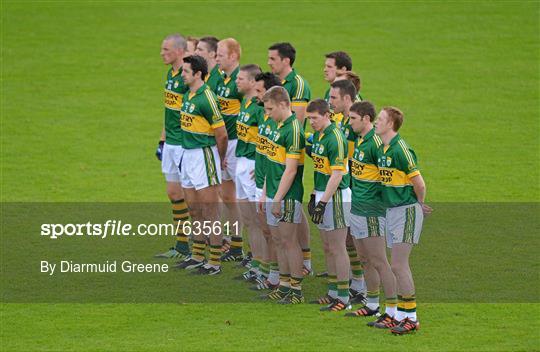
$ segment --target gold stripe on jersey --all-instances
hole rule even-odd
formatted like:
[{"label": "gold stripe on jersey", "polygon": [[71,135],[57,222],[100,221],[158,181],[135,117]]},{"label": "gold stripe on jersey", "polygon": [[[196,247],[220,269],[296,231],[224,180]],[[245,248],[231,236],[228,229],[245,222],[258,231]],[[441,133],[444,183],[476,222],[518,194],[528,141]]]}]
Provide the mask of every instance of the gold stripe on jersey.
[{"label": "gold stripe on jersey", "polygon": [[297,75],[296,74],[295,79],[297,83],[297,89],[296,94],[293,99],[294,100],[300,100],[303,98],[304,90],[304,82],[302,78]]},{"label": "gold stripe on jersey", "polygon": [[208,135],[210,136],[214,136],[214,129],[224,125],[224,121],[219,121],[212,126],[203,116],[198,115],[194,115],[183,112],[181,114],[181,128],[191,133]]},{"label": "gold stripe on jersey", "polygon": [[413,158],[408,148],[403,140],[399,140],[398,142],[408,161],[408,164],[410,168],[414,168],[415,167],[415,163]]},{"label": "gold stripe on jersey", "polygon": [[353,141],[348,141],[348,157],[351,161],[353,158],[353,157],[355,146],[355,142]]},{"label": "gold stripe on jersey", "polygon": [[256,126],[250,126],[243,123],[239,121],[236,122],[238,140],[239,139],[243,141],[244,142],[252,144],[257,144],[258,136],[258,127]]},{"label": "gold stripe on jersey", "polygon": [[179,111],[181,110],[183,95],[183,94],[178,93],[165,89],[164,94],[164,99],[165,107],[172,110]]},{"label": "gold stripe on jersey", "polygon": [[204,90],[205,95],[210,105],[214,115],[214,117],[221,117],[220,109],[219,109],[215,99],[211,92],[209,88],[208,88]]},{"label": "gold stripe on jersey", "polygon": [[379,170],[381,181],[385,186],[396,187],[403,187],[412,185],[410,179],[417,175],[421,174],[419,171],[415,171],[408,175],[404,172],[400,170],[394,168],[390,168],[380,167]]},{"label": "gold stripe on jersey", "polygon": [[291,101],[291,106],[295,107],[300,106],[307,106],[308,104],[308,102],[304,101],[293,101],[292,103]]},{"label": "gold stripe on jersey", "polygon": [[358,180],[369,182],[381,182],[380,176],[381,178],[380,173],[378,167],[374,165],[360,162],[352,158],[351,173],[352,177]]},{"label": "gold stripe on jersey", "polygon": [[231,99],[220,97],[218,95],[218,99],[221,109],[221,113],[225,115],[238,115],[240,111],[241,103],[238,99]]}]

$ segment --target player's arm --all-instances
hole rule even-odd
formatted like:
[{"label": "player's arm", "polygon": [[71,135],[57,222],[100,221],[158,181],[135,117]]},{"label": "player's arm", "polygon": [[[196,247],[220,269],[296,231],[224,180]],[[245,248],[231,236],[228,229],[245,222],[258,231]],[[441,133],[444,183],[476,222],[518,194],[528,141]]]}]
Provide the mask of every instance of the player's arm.
[{"label": "player's arm", "polygon": [[285,170],[280,181],[277,191],[274,198],[274,202],[280,202],[285,196],[289,190],[296,176],[299,163],[299,159],[295,158],[291,158],[287,157],[286,162]]},{"label": "player's arm", "polygon": [[222,125],[214,129],[214,133],[216,141],[218,152],[221,160],[224,161],[225,159],[228,143],[228,138],[227,131],[224,125]]},{"label": "player's arm", "polygon": [[413,186],[414,191],[418,200],[418,201],[422,207],[422,211],[426,214],[430,214],[433,210],[432,208],[424,203],[426,194],[426,186],[422,176],[419,172],[418,174],[417,174],[413,177],[410,180]]},{"label": "player's arm", "polygon": [[335,193],[338,188],[340,183],[341,183],[343,176],[343,171],[335,169],[334,169],[328,181],[325,191],[322,196],[320,201],[325,202],[323,203],[328,203],[331,198]]},{"label": "player's arm", "polygon": [[158,160],[161,161],[162,159],[163,149],[165,141],[165,128],[163,128],[161,134],[160,140],[159,140],[157,148],[155,154]]}]

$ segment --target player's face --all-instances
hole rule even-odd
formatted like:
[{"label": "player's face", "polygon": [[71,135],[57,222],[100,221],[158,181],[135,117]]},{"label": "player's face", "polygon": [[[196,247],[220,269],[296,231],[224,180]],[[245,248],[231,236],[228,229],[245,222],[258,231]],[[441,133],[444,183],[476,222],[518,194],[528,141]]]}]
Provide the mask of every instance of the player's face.
[{"label": "player's face", "polygon": [[246,93],[252,89],[253,85],[253,80],[250,78],[248,73],[244,71],[240,70],[235,81],[238,89],[240,93]]},{"label": "player's face", "polygon": [[276,74],[277,75],[282,72],[285,66],[285,62],[283,61],[279,55],[277,50],[269,50],[268,55],[268,65],[270,68],[272,73]]},{"label": "player's face", "polygon": [[266,90],[264,86],[264,81],[262,80],[260,81],[255,81],[254,85],[255,95],[257,99],[261,102],[263,97],[266,92]]},{"label": "player's face", "polygon": [[328,116],[326,115],[322,115],[317,112],[307,112],[307,117],[313,130],[321,132],[325,127],[328,121]]},{"label": "player's face", "polygon": [[186,56],[190,56],[195,55],[196,47],[195,48],[195,43],[192,41],[188,41],[187,44]]},{"label": "player's face", "polygon": [[325,61],[324,72],[324,79],[328,82],[332,82],[336,79],[337,73],[337,68],[335,63],[335,59],[331,58],[327,58]]},{"label": "player's face", "polygon": [[384,134],[393,128],[390,120],[386,112],[387,111],[382,110],[379,114],[377,119],[375,123],[375,133],[380,135]]},{"label": "player's face", "polygon": [[164,40],[162,43],[160,54],[164,63],[164,64],[169,65],[175,62],[178,58],[181,52],[179,49],[175,48],[173,44],[173,40]]},{"label": "player's face", "polygon": [[184,62],[182,68],[182,73],[181,75],[186,85],[190,86],[195,80],[195,76],[194,78],[192,67],[191,69],[191,64],[187,63]]},{"label": "player's face", "polygon": [[344,112],[344,101],[343,97],[340,96],[339,92],[339,88],[331,88],[330,93],[329,102],[335,112],[340,113]]},{"label": "player's face", "polygon": [[268,101],[264,103],[265,111],[265,113],[269,116],[274,120],[278,122],[283,120],[286,116],[284,115],[288,115],[288,109],[286,104],[282,102],[281,103],[277,103],[272,101]]},{"label": "player's face", "polygon": [[231,69],[234,64],[234,58],[229,53],[229,51],[227,47],[223,45],[218,45],[216,60],[217,63],[221,69],[226,70]]},{"label": "player's face", "polygon": [[354,132],[358,133],[362,131],[365,125],[364,120],[358,113],[350,111],[349,116],[350,118],[349,123]]},{"label": "player's face", "polygon": [[198,55],[202,57],[208,62],[209,60],[210,59],[215,57],[215,52],[213,56],[212,55],[208,48],[207,44],[203,42],[199,42],[197,45],[195,52],[196,55]]}]

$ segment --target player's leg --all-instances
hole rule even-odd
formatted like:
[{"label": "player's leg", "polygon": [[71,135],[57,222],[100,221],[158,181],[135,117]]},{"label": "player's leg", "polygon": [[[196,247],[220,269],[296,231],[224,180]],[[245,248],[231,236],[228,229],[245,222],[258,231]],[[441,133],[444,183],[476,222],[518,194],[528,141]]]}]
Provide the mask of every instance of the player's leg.
[{"label": "player's leg", "polygon": [[300,247],[301,247],[303,256],[303,275],[305,276],[309,275],[313,273],[311,262],[310,235],[310,230],[308,221],[302,206],[301,213],[301,222],[298,227],[298,231],[297,235]]},{"label": "player's leg", "polygon": [[272,198],[266,198],[266,205],[265,209],[266,215],[266,220],[271,233],[272,241],[275,247],[276,256],[279,270],[279,286],[269,293],[260,297],[273,300],[280,300],[287,296],[291,289],[291,274],[285,250],[283,248],[282,240],[278,226],[282,219],[274,216],[271,211],[273,203]]},{"label": "player's leg", "polygon": [[[238,208],[235,181],[238,160],[235,154],[237,140],[230,140],[227,147],[226,158],[227,164],[225,169],[222,172],[222,182],[220,190],[220,197],[224,205],[223,212],[225,221],[232,223],[238,222],[241,225],[241,216]],[[222,257],[222,261],[241,261],[243,250],[242,226],[238,226],[240,230],[238,234],[230,234],[231,239],[230,248]],[[228,236],[229,234],[224,234]]]},{"label": "player's leg", "polygon": [[336,283],[337,289],[337,299],[328,306],[320,310],[338,311],[346,309],[350,309],[349,298],[349,274],[350,262],[346,247],[347,228],[341,228],[325,232],[328,239],[330,257],[332,262],[329,266],[329,278],[330,274],[331,268],[335,268]]},{"label": "player's leg", "polygon": [[[205,238],[202,236],[192,236],[193,242],[191,256],[187,258],[182,262],[178,264],[177,268],[190,270],[198,268],[204,265],[207,244]],[[202,212],[195,188],[190,184],[186,184],[183,178],[184,194],[190,205],[190,211],[192,219],[192,224],[196,221],[201,221],[202,217]]]},{"label": "player's leg", "polygon": [[180,146],[175,146],[164,144],[162,155],[162,171],[166,180],[166,187],[167,195],[171,203],[174,228],[177,230],[175,246],[170,248],[167,252],[156,255],[156,257],[163,258],[174,258],[182,260],[190,255],[188,236],[184,235],[182,223],[189,219],[189,212],[181,184],[180,165],[183,157],[184,149]]},{"label": "player's leg", "polygon": [[327,278],[328,282],[327,285],[328,289],[326,294],[310,302],[310,303],[314,304],[327,305],[333,302],[337,297],[337,279],[335,265],[335,261],[330,250],[330,246],[327,231],[319,229],[320,236],[322,244],[323,252],[326,266],[328,274]]},{"label": "player's leg", "polygon": [[[290,303],[294,304],[303,302],[304,298],[302,292],[303,270],[303,260],[302,251],[297,236],[299,223],[282,221],[278,225],[278,231],[281,245],[281,249],[284,253],[283,260],[287,262],[290,273],[290,294],[279,303]],[[294,200],[285,200],[285,208],[294,205],[286,204],[294,202]],[[286,213],[289,210],[285,210]]]},{"label": "player's leg", "polygon": [[351,296],[353,303],[364,303],[366,294],[366,290],[364,264],[368,260],[366,260],[361,247],[358,248],[349,232],[347,239],[346,246],[349,259],[351,264],[350,271],[351,285],[350,290]]},{"label": "player's leg", "polygon": [[418,330],[419,326],[416,311],[416,303],[415,290],[413,278],[409,263],[409,258],[414,244],[418,243],[423,221],[423,214],[420,206],[417,202],[416,204],[387,209],[387,236],[392,239],[391,262],[391,268],[396,278],[397,286],[397,296],[398,300],[397,311],[395,318],[400,324],[391,329],[392,333],[397,334],[404,334]]},{"label": "player's leg", "polygon": [[[219,185],[213,185],[197,190],[197,199],[202,209],[201,224],[207,222],[213,230],[215,225],[220,223],[220,218],[218,213],[219,201]],[[209,242],[210,246],[208,263],[201,268],[200,273],[202,274],[215,275],[221,273],[221,260],[220,262],[221,255],[222,237],[221,230],[209,233]]]}]

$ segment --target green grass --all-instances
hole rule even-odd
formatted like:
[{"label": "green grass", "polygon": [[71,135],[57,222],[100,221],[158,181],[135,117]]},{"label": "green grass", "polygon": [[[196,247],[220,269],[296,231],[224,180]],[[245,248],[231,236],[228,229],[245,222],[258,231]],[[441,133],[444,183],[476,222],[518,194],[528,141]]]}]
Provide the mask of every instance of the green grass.
[{"label": "green grass", "polygon": [[[1,349],[6,351],[189,350],[260,350],[367,349],[396,350],[525,351],[540,350],[538,263],[533,259],[538,252],[539,150],[539,6],[537,2],[351,2],[333,3],[235,2],[64,2],[1,1],[1,134],[2,268]],[[266,69],[266,48],[276,41],[291,41],[298,49],[297,70],[310,82],[314,97],[322,96],[327,85],[322,78],[323,54],[337,49],[349,52],[362,79],[362,95],[380,107],[391,104],[404,109],[407,118],[401,135],[415,148],[428,188],[428,202],[435,203],[436,213],[427,221],[422,240],[412,257],[417,282],[422,329],[417,335],[398,338],[363,327],[363,322],[317,312],[315,307],[282,307],[246,301],[252,294],[229,280],[232,269],[216,280],[216,286],[243,303],[227,304],[210,296],[201,283],[184,274],[169,273],[161,282],[153,276],[147,284],[157,282],[151,289],[181,302],[212,301],[206,304],[93,304],[87,303],[35,304],[35,295],[45,297],[59,287],[40,286],[34,264],[50,256],[70,253],[76,258],[121,253],[143,261],[170,241],[125,241],[108,249],[109,241],[78,254],[69,242],[50,243],[36,237],[35,225],[55,207],[6,203],[12,202],[166,202],[160,166],[153,155],[163,120],[162,87],[165,70],[158,53],[162,37],[176,31],[195,36],[210,34],[237,37],[243,48],[242,63],[256,62]],[[89,288],[89,293],[110,292],[79,277],[75,288],[62,281],[67,293]],[[140,292],[141,288],[121,276],[116,292]],[[318,236],[312,236],[316,266],[323,265]],[[307,283],[308,295],[316,295],[324,283],[310,278]],[[309,163],[305,175],[307,190],[311,188]],[[499,208],[482,202],[506,202]],[[195,295],[191,287],[200,288],[201,298]],[[63,302],[49,297],[45,302]]]}]

